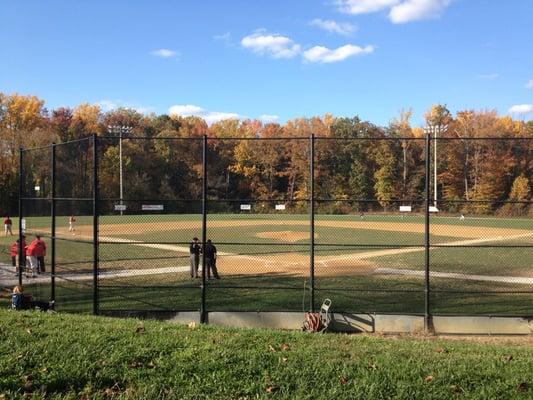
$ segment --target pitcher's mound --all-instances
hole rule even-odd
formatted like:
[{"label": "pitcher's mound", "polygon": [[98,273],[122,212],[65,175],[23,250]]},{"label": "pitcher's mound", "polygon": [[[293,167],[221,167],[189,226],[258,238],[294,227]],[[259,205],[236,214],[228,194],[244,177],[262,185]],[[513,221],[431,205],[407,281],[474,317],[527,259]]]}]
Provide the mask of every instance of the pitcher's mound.
[{"label": "pitcher's mound", "polygon": [[[257,237],[265,239],[270,239],[279,240],[291,243],[294,243],[301,240],[309,240],[310,236],[309,232],[287,231],[274,231],[270,232],[260,232],[254,235]],[[315,232],[315,238],[318,236]]]}]

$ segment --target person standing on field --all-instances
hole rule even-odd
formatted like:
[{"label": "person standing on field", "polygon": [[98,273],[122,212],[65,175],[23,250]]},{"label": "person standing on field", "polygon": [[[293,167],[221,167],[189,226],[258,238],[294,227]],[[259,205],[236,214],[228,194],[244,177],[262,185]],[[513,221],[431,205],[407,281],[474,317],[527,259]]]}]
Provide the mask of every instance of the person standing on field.
[{"label": "person standing on field", "polygon": [[40,235],[36,235],[36,239],[31,243],[35,242],[35,255],[37,259],[37,273],[44,273],[45,271],[45,260],[44,258],[46,254],[46,246],[45,242],[41,239]]},{"label": "person standing on field", "polygon": [[75,224],[76,220],[74,216],[70,216],[69,219],[69,232],[71,232],[74,236],[75,228]]},{"label": "person standing on field", "polygon": [[210,239],[208,239],[205,246],[203,250],[203,255],[205,258],[205,262],[207,273],[207,278],[211,280],[211,272],[215,279],[220,279],[216,266],[217,250]]},{"label": "person standing on field", "polygon": [[198,278],[198,271],[199,263],[201,248],[197,237],[194,237],[193,240],[190,245],[190,272],[191,278]]},{"label": "person standing on field", "polygon": [[17,268],[17,263],[18,251],[19,241],[18,239],[11,245],[10,249],[10,253],[12,264],[13,267]]},{"label": "person standing on field", "polygon": [[6,215],[4,219],[4,226],[5,236],[8,236],[8,231],[10,235],[13,236],[12,229],[12,221],[8,215]]},{"label": "person standing on field", "polygon": [[26,270],[26,277],[28,277],[28,267],[30,271],[31,269],[31,276],[32,278],[36,276],[36,272],[38,271],[38,263],[36,255],[35,241],[34,239],[26,248],[26,259],[28,264]]}]

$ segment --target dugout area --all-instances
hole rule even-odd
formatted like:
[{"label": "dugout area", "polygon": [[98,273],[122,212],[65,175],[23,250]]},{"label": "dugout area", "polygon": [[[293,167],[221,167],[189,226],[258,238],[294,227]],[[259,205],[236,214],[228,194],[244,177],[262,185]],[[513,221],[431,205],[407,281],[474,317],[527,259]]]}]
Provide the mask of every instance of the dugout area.
[{"label": "dugout area", "polygon": [[[206,321],[208,313],[243,312],[303,312],[319,308],[324,298],[331,298],[336,313],[409,315],[427,322],[430,317],[460,315],[526,317],[533,315],[533,269],[530,263],[533,245],[533,221],[526,216],[505,217],[495,211],[505,204],[497,199],[487,199],[489,211],[462,214],[476,204],[463,200],[439,200],[439,213],[428,212],[432,201],[430,174],[412,175],[405,184],[427,188],[422,197],[399,196],[386,200],[338,197],[332,190],[331,180],[343,178],[342,170],[330,176],[317,166],[330,149],[346,141],[316,138],[272,139],[151,138],[123,139],[126,156],[133,160],[139,151],[153,161],[165,151],[175,167],[187,171],[186,188],[161,171],[161,182],[146,179],[142,165],[130,165],[122,171],[123,197],[120,196],[120,170],[115,156],[119,138],[93,137],[79,141],[22,152],[21,226],[27,237],[40,233],[49,245],[47,272],[32,280],[23,276],[6,276],[5,286],[20,281],[37,297],[55,299],[58,311],[114,314],[195,312]],[[296,177],[278,176],[276,185],[291,188],[291,179],[300,180],[300,192],[267,192],[260,198],[251,198],[245,189],[264,184],[266,166],[252,162],[257,155],[284,146],[300,146],[299,159],[279,160],[294,163]],[[217,265],[221,280],[190,279],[189,244],[193,236],[214,241],[218,251]],[[432,140],[412,139],[412,151],[421,153],[422,171],[427,172],[432,160],[424,161]],[[222,162],[234,156],[220,157],[238,150],[252,154],[243,162],[244,172]],[[154,198],[139,198],[137,193],[144,185],[175,188],[163,196],[159,190]],[[76,216],[74,233],[69,230],[68,217]],[[370,144],[378,147],[391,139],[373,139]],[[8,260],[2,252],[1,269],[8,270]],[[185,140],[188,153],[177,151]],[[2,238],[1,246],[8,247],[10,238]],[[410,212],[400,212],[400,206],[410,206]]]}]

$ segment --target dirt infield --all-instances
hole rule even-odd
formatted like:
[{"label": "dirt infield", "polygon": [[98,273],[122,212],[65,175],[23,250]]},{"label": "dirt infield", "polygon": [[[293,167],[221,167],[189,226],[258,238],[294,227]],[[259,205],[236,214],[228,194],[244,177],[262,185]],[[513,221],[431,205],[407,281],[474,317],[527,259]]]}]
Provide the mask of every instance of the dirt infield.
[{"label": "dirt infield", "polygon": [[[291,243],[295,243],[301,240],[310,240],[310,232],[294,231],[273,231],[271,232],[260,232],[255,234],[254,236],[259,238],[279,240],[285,242]],[[315,233],[315,239],[319,235]]]},{"label": "dirt infield", "polygon": [[[101,235],[116,236],[141,233],[191,229],[201,230],[201,221],[161,221],[159,222],[151,222],[124,224],[109,224],[101,223],[99,227]],[[464,238],[472,238],[495,237],[514,235],[530,232],[522,229],[469,226],[438,224],[432,224],[430,234],[437,236]],[[342,228],[362,230],[371,230],[395,232],[424,233],[424,223],[400,222],[363,221],[318,221],[314,222],[316,227]],[[285,227],[294,226],[308,226],[310,222],[302,220],[288,220],[284,221],[270,220],[218,220],[209,222],[209,228],[216,228],[254,226],[281,226]],[[92,225],[81,225],[76,228],[76,234],[87,236],[92,234]],[[56,230],[61,235],[71,236],[65,226]],[[282,233],[288,231],[282,231],[280,236],[274,239],[283,240]]]},{"label": "dirt infield", "polygon": [[[309,275],[309,254],[295,251],[264,254],[241,254],[225,253],[220,248],[218,266],[221,274],[228,275],[269,275],[269,274],[305,277]],[[348,251],[337,255],[315,255],[315,275],[320,276],[369,275],[376,273],[376,269],[383,266],[372,260],[380,257],[422,251],[421,247],[411,248],[372,250],[361,252]],[[530,240],[533,232],[519,229],[437,224],[431,226],[431,235],[453,237],[460,240],[447,244],[466,245],[494,241],[514,240],[518,238]],[[278,226],[286,228],[294,227],[296,230],[265,231],[256,233],[255,236],[266,239],[272,239],[280,242],[295,243],[301,240],[309,240],[309,232],[305,230],[298,231],[298,227],[306,227],[310,222],[302,220],[272,221],[274,220],[219,220],[209,222],[209,227],[219,228],[248,226],[267,227]],[[129,242],[125,235],[191,229],[200,229],[200,222],[184,221],[166,221],[125,224],[100,224],[100,239],[106,241]],[[360,221],[331,221],[315,221],[318,227],[344,228],[360,230],[418,233],[424,233],[424,225],[420,223],[404,222]],[[81,225],[76,228],[76,236],[68,232],[67,227],[60,227],[57,231],[58,235],[83,240],[92,240],[92,226]],[[188,253],[188,248],[169,244],[148,244],[140,242],[129,245],[158,248],[183,255]]]}]

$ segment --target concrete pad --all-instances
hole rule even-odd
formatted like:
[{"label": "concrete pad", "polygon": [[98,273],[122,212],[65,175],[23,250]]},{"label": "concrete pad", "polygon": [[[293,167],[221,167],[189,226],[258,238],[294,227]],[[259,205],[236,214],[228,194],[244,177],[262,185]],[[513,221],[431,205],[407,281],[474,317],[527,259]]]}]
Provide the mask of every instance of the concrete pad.
[{"label": "concrete pad", "polygon": [[375,320],[375,332],[384,333],[419,333],[424,331],[424,316],[400,315],[388,315],[378,314],[374,316]]},{"label": "concrete pad", "polygon": [[237,327],[270,328],[287,329],[298,330],[302,328],[304,320],[304,313],[300,312],[208,312],[208,323],[213,325]]},{"label": "concrete pad", "polygon": [[371,333],[375,332],[375,319],[373,315],[369,314],[360,314],[338,313],[332,313],[332,320],[330,325],[331,331],[342,332],[353,332],[355,333],[360,332]]},{"label": "concrete pad", "polygon": [[533,333],[533,326],[530,319],[526,318],[506,317],[499,317],[477,316],[468,317],[458,316],[435,316],[433,319],[433,326],[436,334],[466,334],[497,335],[521,335]]}]

